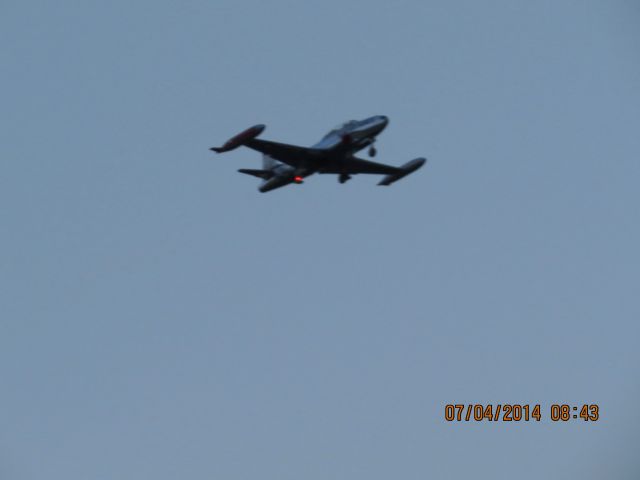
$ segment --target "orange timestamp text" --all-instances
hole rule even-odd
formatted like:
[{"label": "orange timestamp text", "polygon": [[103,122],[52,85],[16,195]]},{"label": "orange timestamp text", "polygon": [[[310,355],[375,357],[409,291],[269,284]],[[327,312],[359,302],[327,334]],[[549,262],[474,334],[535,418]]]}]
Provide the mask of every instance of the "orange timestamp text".
[{"label": "orange timestamp text", "polygon": [[[489,421],[498,422],[541,421],[543,417],[541,404],[446,404],[444,412],[444,419],[450,422]],[[596,421],[600,419],[600,407],[596,404],[585,404],[573,406],[568,404],[551,404],[548,417],[555,422],[566,422],[571,420]]]}]

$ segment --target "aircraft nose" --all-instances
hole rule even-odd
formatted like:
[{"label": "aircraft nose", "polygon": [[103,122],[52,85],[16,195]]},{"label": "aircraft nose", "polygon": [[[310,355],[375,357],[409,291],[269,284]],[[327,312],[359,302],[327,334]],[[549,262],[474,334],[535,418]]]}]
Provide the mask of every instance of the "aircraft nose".
[{"label": "aircraft nose", "polygon": [[376,134],[382,132],[386,127],[389,121],[388,117],[383,115],[380,115],[373,117],[374,121],[373,123],[373,127],[376,133]]}]

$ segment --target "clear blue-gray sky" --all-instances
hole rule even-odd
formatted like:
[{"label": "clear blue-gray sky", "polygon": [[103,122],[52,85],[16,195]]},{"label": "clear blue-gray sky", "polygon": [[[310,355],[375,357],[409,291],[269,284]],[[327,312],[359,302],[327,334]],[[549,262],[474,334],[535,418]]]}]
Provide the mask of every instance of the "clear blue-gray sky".
[{"label": "clear blue-gray sky", "polygon": [[[640,368],[639,338],[640,150],[640,7],[636,1],[336,1],[30,1],[4,0],[0,6],[1,115],[0,120],[0,477],[19,480],[220,478],[229,480],[546,479],[638,479]],[[301,185],[259,195],[256,180],[236,173],[237,167],[257,168],[260,155],[245,149],[216,158],[208,149],[249,125],[267,123],[264,138],[305,145],[313,143],[338,122],[379,114],[392,119],[379,141],[379,159],[396,165],[422,155],[431,160],[424,169],[389,188],[375,187],[376,178],[361,176],[342,186],[332,177],[316,176]],[[445,403],[541,403],[544,418],[540,423],[446,423]],[[553,423],[548,418],[551,403],[599,403],[601,421]]]}]

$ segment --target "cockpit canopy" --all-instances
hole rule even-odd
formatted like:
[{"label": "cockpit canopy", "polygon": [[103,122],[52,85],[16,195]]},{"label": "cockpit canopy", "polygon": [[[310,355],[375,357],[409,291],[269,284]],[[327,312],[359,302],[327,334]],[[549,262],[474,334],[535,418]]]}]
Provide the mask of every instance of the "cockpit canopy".
[{"label": "cockpit canopy", "polygon": [[326,138],[337,133],[338,132],[347,128],[357,126],[359,122],[355,120],[350,120],[346,122],[337,126],[330,131],[324,138]]}]

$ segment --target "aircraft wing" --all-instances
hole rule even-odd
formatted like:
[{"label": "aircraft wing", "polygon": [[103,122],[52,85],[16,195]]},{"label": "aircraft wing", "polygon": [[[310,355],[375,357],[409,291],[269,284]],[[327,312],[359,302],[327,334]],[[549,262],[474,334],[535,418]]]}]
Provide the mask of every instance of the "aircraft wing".
[{"label": "aircraft wing", "polygon": [[318,158],[318,153],[315,149],[258,139],[254,138],[242,143],[247,147],[267,155],[277,160],[296,168],[311,164]]},{"label": "aircraft wing", "polygon": [[400,169],[396,167],[367,160],[362,159],[355,157],[351,157],[353,158],[340,162],[340,170],[336,172],[326,172],[329,173],[362,174],[384,174],[386,175],[399,173]]}]

